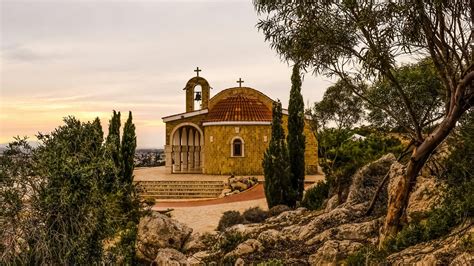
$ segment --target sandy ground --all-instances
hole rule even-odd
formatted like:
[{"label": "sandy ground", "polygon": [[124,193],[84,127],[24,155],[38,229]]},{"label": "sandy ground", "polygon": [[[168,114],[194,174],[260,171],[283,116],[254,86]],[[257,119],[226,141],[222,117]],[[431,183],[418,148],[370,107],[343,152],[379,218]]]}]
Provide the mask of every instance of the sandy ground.
[{"label": "sandy ground", "polygon": [[[174,210],[171,212],[172,218],[173,218],[187,225],[193,229],[193,232],[197,232],[201,233],[214,231],[217,227],[220,218],[225,211],[232,210],[236,210],[242,212],[248,208],[258,206],[265,210],[268,210],[265,197],[260,199],[247,201],[235,202],[213,205],[190,207],[173,207]],[[162,207],[158,208],[162,210]]]},{"label": "sandy ground", "polygon": [[[234,210],[242,212],[249,208],[258,206],[264,210],[268,210],[264,192],[263,185],[259,184],[253,188],[241,193],[218,199],[184,200],[176,200],[172,201],[158,200],[156,204],[153,208],[155,210],[165,210],[169,208],[173,209],[171,214],[173,218],[187,225],[192,228],[194,232],[204,233],[216,230],[220,218],[225,211]],[[227,180],[228,176],[217,176],[197,174],[169,174],[164,167],[154,167],[152,168],[141,168],[135,170],[135,181],[175,180]],[[306,189],[314,183],[324,180],[324,176],[320,174],[305,177],[305,181],[308,182]],[[263,177],[258,176],[259,180],[263,182]]]}]

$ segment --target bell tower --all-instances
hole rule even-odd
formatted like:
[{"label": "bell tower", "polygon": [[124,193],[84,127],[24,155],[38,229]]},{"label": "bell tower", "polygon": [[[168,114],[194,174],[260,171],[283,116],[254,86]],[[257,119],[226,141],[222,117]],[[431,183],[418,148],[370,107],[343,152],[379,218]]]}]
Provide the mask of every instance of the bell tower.
[{"label": "bell tower", "polygon": [[[193,71],[197,73],[196,77],[191,78],[187,83],[183,90],[186,90],[186,112],[191,112],[199,110],[208,108],[208,106],[210,95],[210,87],[208,81],[198,75],[201,70],[198,67]],[[199,85],[202,89],[199,91],[195,89]],[[199,102],[201,103],[199,107]]]}]

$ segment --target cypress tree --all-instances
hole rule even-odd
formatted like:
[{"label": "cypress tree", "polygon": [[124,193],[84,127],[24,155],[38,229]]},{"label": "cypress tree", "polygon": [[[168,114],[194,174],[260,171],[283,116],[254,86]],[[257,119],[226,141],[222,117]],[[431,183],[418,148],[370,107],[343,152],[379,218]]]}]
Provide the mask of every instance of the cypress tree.
[{"label": "cypress tree", "polygon": [[282,125],[282,110],[280,101],[273,103],[273,109],[272,134],[269,146],[265,152],[262,164],[264,171],[265,180],[264,185],[266,199],[269,208],[281,204],[293,207],[296,202],[291,202],[289,201],[294,193],[290,187],[291,175],[289,161],[289,156],[285,140],[285,137]]},{"label": "cypress tree", "polygon": [[134,160],[134,156],[136,148],[136,141],[135,126],[132,122],[132,114],[129,110],[129,115],[127,120],[124,126],[122,139],[121,154],[123,171],[122,182],[125,184],[131,184],[133,180]]},{"label": "cypress tree", "polygon": [[292,176],[291,184],[292,188],[296,193],[294,195],[296,198],[291,201],[301,201],[303,196],[305,172],[305,158],[304,154],[305,152],[304,117],[304,104],[301,92],[301,87],[302,83],[298,64],[295,64],[293,68],[292,78],[291,76],[292,85],[290,93],[289,106],[288,111],[289,115],[288,120],[288,146],[290,161],[290,165]]},{"label": "cypress tree", "polygon": [[106,143],[116,166],[117,166],[118,169],[121,169],[121,161],[120,156],[121,158],[120,149],[120,134],[121,120],[120,116],[121,116],[120,112],[116,112],[114,109],[112,117],[109,123],[109,130],[108,135],[106,141]]},{"label": "cypress tree", "polygon": [[136,140],[135,126],[132,121],[132,113],[130,110],[128,118],[124,125],[121,146],[121,165],[122,169],[119,182],[120,186],[120,190],[122,214],[126,217],[126,224],[124,224],[122,237],[118,246],[122,253],[126,264],[134,265],[136,263],[135,248],[137,237],[137,228],[140,216],[140,202],[136,188],[133,182],[134,158],[136,148],[137,138]]},{"label": "cypress tree", "polygon": [[114,165],[115,171],[110,172],[105,181],[104,179],[103,186],[104,192],[108,193],[116,191],[119,185],[122,175],[122,168],[120,138],[120,129],[121,123],[120,116],[121,116],[120,112],[116,112],[114,109],[111,120],[109,120],[109,129],[105,144],[107,156],[112,159]]}]

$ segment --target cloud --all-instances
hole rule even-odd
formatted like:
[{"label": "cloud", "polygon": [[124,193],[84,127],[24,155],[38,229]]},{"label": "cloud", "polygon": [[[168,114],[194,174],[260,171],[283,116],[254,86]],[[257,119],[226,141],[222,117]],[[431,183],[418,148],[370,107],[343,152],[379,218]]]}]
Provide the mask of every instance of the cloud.
[{"label": "cloud", "polygon": [[[258,19],[250,1],[229,2],[225,1],[85,1],[78,0],[64,1],[19,1],[3,2],[0,12],[2,38],[0,42],[1,51],[0,108],[0,140],[19,134],[33,135],[39,131],[48,132],[60,125],[63,116],[74,115],[82,120],[90,120],[99,115],[105,128],[112,110],[132,111],[137,125],[138,144],[142,147],[161,147],[164,142],[165,129],[160,117],[185,111],[185,96],[182,90],[188,80],[196,74],[192,71],[197,65],[204,71],[200,74],[207,79],[213,88],[211,96],[226,88],[238,86],[235,81],[241,76],[245,81],[244,85],[260,90],[274,99],[280,98],[285,105],[289,96],[291,68],[282,62],[254,26]],[[318,100],[329,82],[308,76],[303,85],[304,102]]]},{"label": "cloud", "polygon": [[46,61],[50,61],[58,58],[58,54],[48,53],[43,53],[40,51],[35,50],[29,47],[18,45],[12,45],[14,46],[9,46],[2,49],[2,58],[13,61],[26,62]]}]

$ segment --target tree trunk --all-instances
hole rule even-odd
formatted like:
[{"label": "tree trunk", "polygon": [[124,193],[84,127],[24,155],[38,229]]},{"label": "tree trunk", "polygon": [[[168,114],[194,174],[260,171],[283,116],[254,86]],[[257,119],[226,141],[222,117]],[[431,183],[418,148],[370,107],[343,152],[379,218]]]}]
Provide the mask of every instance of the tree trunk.
[{"label": "tree trunk", "polygon": [[406,169],[405,176],[399,180],[392,197],[389,196],[389,199],[386,218],[379,237],[379,247],[382,248],[384,244],[385,240],[395,236],[401,228],[401,219],[404,215],[412,188],[415,186],[418,174],[430,156],[436,149],[441,142],[447,137],[464,111],[459,105],[456,105],[444,120],[440,124],[435,131],[428,136],[418,147],[414,149]]}]

